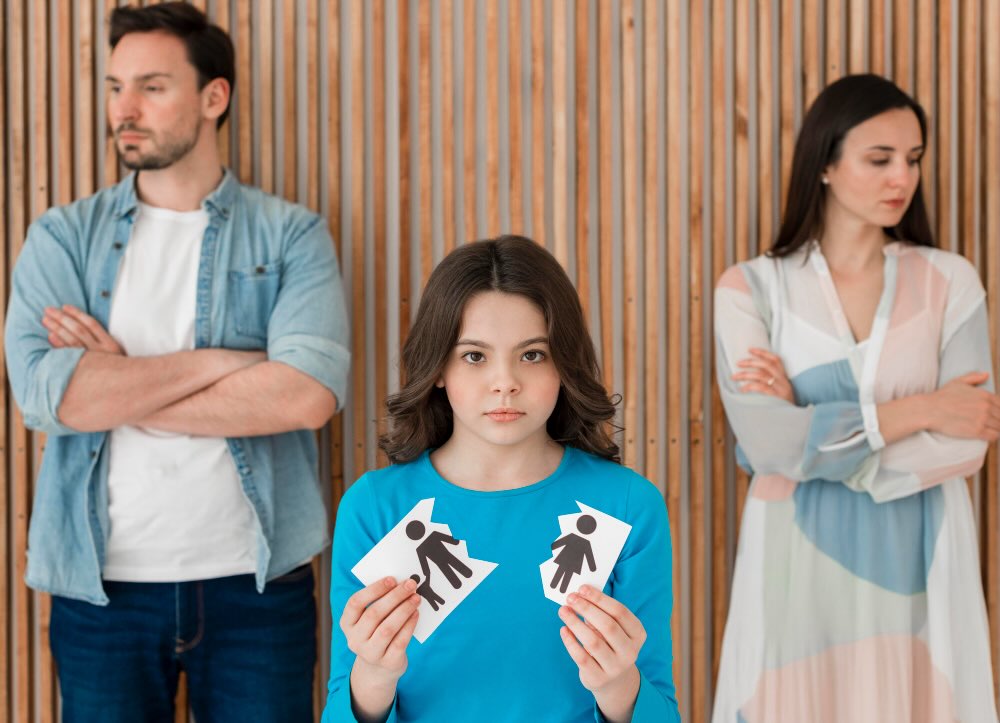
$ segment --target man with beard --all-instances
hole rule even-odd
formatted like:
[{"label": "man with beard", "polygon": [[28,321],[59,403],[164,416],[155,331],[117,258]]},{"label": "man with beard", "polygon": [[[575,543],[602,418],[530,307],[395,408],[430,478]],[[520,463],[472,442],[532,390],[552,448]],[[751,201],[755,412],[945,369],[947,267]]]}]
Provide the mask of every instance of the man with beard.
[{"label": "man with beard", "polygon": [[347,326],[337,262],[325,222],[316,214],[242,184],[222,165],[216,132],[228,113],[235,76],[233,42],[198,10],[182,2],[118,9],[111,13],[107,112],[120,160],[134,172],[119,184],[65,207],[51,209],[33,223],[15,269],[5,337],[10,382],[27,426],[49,434],[35,491],[26,582],[53,595],[50,640],[57,666],[66,721],[171,721],[179,670],[187,673],[190,703],[198,720],[312,721],[311,685],[316,649],[311,559],[328,543],[327,516],[318,476],[315,430],[325,424],[343,398],[348,367]]}]

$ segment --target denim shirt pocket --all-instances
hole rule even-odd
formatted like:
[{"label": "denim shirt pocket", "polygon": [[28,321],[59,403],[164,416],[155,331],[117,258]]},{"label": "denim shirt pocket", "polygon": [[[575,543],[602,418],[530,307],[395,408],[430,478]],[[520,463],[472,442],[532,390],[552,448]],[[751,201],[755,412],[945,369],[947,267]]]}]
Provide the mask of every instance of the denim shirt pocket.
[{"label": "denim shirt pocket", "polygon": [[229,305],[233,315],[235,330],[238,335],[266,342],[268,323],[280,289],[281,273],[281,261],[276,261],[228,271],[229,291]]}]

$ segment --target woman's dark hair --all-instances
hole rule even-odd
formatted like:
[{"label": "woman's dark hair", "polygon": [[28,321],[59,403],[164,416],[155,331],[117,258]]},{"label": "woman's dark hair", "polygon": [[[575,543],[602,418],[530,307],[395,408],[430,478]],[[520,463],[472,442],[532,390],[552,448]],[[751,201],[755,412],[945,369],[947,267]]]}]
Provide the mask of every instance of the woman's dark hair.
[{"label": "woman's dark hair", "polygon": [[619,447],[612,439],[609,423],[615,412],[615,405],[602,384],[594,346],[584,321],[582,309],[575,289],[562,267],[548,251],[527,238],[509,235],[470,243],[451,252],[431,273],[402,353],[403,388],[387,399],[388,431],[380,437],[379,445],[393,463],[412,461],[428,448],[438,448],[452,436],[453,414],[444,389],[435,386],[459,337],[465,305],[477,294],[493,291],[522,296],[534,303],[543,313],[547,327],[551,357],[561,381],[557,402],[546,426],[551,439],[620,463]]},{"label": "woman's dark hair", "polygon": [[[822,233],[825,190],[821,178],[826,167],[840,159],[846,133],[862,122],[889,110],[910,109],[915,114],[920,125],[922,140],[926,145],[927,127],[925,112],[917,102],[889,80],[875,74],[848,75],[827,86],[817,97],[805,116],[794,149],[786,208],[777,237],[767,254],[778,257],[787,256]],[[922,180],[918,184],[911,202],[897,226],[884,229],[893,238],[924,246],[935,246],[923,197]]]},{"label": "woman's dark hair", "polygon": [[[120,7],[113,10],[110,17],[109,43],[112,50],[126,34],[161,31],[177,37],[185,46],[188,60],[195,68],[198,74],[199,90],[215,78],[223,78],[228,82],[230,89],[230,102],[235,88],[235,56],[233,43],[228,34],[219,27],[208,22],[206,15],[193,6],[185,2],[165,2],[144,7]],[[217,121],[217,127],[221,127],[230,112],[228,105]]]}]

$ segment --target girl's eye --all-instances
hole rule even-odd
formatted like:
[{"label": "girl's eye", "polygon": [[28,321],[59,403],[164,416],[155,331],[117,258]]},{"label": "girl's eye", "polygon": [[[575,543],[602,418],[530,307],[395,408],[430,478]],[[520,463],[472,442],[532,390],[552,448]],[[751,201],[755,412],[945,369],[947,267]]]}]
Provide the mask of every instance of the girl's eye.
[{"label": "girl's eye", "polygon": [[485,360],[485,357],[483,353],[478,351],[469,351],[462,354],[462,359],[471,364],[478,364]]},{"label": "girl's eye", "polygon": [[543,361],[546,357],[545,353],[539,350],[528,350],[522,356],[522,360],[531,363],[537,363]]}]

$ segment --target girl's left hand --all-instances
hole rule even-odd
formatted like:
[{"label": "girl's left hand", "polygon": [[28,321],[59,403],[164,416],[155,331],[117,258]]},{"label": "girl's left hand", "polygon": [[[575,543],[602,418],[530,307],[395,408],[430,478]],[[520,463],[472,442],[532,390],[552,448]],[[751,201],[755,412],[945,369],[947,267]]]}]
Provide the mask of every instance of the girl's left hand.
[{"label": "girl's left hand", "polygon": [[602,713],[609,721],[630,720],[639,687],[639,672],[635,664],[638,654],[646,639],[646,632],[641,622],[626,606],[591,586],[583,585],[577,593],[570,594],[567,599],[569,605],[560,608],[559,615],[565,625],[560,631],[562,640],[570,656],[578,666],[581,683],[594,694]]}]

